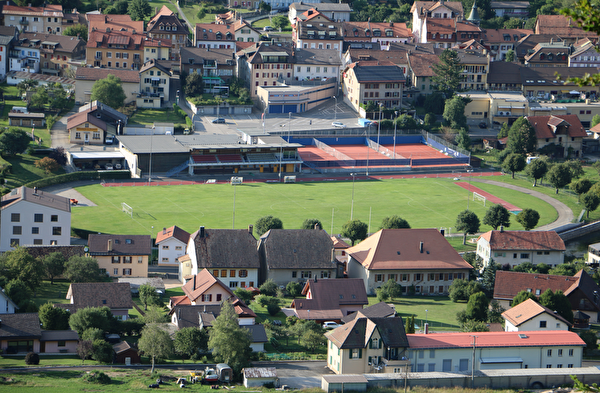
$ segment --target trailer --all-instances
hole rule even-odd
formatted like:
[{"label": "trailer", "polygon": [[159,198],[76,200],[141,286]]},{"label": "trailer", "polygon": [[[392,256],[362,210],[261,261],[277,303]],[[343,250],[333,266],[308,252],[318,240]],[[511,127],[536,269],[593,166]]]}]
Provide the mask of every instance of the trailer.
[{"label": "trailer", "polygon": [[231,368],[226,364],[225,363],[221,363],[216,365],[216,368],[219,381],[228,383],[231,382],[233,376],[233,372]]}]

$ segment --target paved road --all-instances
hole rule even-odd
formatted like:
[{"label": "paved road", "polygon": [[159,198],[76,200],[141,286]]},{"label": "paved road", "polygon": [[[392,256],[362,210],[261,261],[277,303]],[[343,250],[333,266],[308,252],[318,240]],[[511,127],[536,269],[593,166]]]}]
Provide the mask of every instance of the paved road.
[{"label": "paved road", "polygon": [[79,106],[75,106],[71,111],[57,121],[53,126],[51,130],[51,148],[63,147],[67,148],[71,145],[69,141],[69,136],[67,130],[67,119],[74,114],[78,113]]},{"label": "paved road", "polygon": [[480,182],[510,189],[522,192],[531,195],[548,203],[555,208],[558,214],[557,220],[549,224],[535,228],[536,231],[544,231],[551,230],[572,223],[574,216],[572,210],[565,204],[543,193],[525,188],[504,183],[498,181],[473,178],[472,182]]}]

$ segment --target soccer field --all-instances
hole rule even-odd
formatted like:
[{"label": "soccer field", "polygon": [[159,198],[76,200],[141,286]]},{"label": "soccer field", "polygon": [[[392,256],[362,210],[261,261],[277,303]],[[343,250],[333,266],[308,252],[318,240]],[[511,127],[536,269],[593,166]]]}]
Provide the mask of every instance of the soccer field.
[{"label": "soccer field", "polygon": [[[150,234],[154,237],[160,229],[176,225],[191,233],[203,226],[210,228],[232,228],[235,196],[235,228],[240,229],[254,224],[259,217],[272,215],[281,219],[285,229],[298,229],[306,218],[318,218],[323,224],[324,229],[335,234],[339,233],[343,224],[350,219],[352,201],[353,183],[349,182],[312,182],[288,184],[272,183],[249,183],[237,186],[226,184],[213,184],[170,186],[103,187],[99,185],[78,187],[78,191],[98,205],[93,207],[77,206],[72,208],[72,227],[96,232],[120,234]],[[467,190],[457,186],[451,178],[430,178],[426,179],[405,179],[356,181],[354,185],[354,203],[353,218],[370,224],[370,232],[376,232],[385,216],[398,215],[406,219],[413,228],[445,228],[452,233],[458,213],[467,208]],[[529,195],[500,187],[479,183],[477,186],[521,208],[533,208],[540,213],[540,225],[548,224],[557,218],[556,210],[547,203]],[[469,207],[482,220],[491,203],[484,207],[482,201],[473,201],[471,196]],[[123,202],[134,208],[132,217],[122,211],[121,206]],[[524,229],[512,218],[510,229]],[[488,231],[490,227],[481,225],[481,231]]]}]

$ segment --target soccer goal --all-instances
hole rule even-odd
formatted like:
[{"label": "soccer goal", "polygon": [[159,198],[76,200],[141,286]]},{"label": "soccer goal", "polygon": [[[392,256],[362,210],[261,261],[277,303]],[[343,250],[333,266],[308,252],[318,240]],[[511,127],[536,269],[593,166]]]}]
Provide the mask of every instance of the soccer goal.
[{"label": "soccer goal", "polygon": [[476,192],[473,192],[473,201],[478,200],[483,202],[484,208],[486,205],[486,197]]},{"label": "soccer goal", "polygon": [[133,215],[133,208],[127,204],[123,202],[121,205],[122,205],[122,211],[129,215],[132,219]]},{"label": "soccer goal", "polygon": [[243,177],[231,177],[230,183],[232,184],[230,185],[238,185],[243,184]]}]

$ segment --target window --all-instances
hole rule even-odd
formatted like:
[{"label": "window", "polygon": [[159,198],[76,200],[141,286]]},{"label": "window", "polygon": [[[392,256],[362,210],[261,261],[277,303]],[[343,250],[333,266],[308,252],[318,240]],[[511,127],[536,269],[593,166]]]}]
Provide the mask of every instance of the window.
[{"label": "window", "polygon": [[137,259],[138,259],[138,263],[143,263],[143,258],[142,256],[138,256]]},{"label": "window", "polygon": [[520,256],[521,259],[528,259],[529,257],[529,253],[521,253]]},{"label": "window", "polygon": [[118,256],[113,256],[112,259],[112,263],[120,263],[120,257]]},{"label": "window", "polygon": [[539,327],[542,328],[546,328],[547,326],[547,324],[545,320],[539,322]]},{"label": "window", "polygon": [[123,263],[127,263],[131,264],[132,262],[132,257],[130,256],[127,256],[123,257]]},{"label": "window", "polygon": [[216,297],[216,301],[219,302],[222,300],[222,294],[217,294]]},{"label": "window", "polygon": [[39,227],[32,227],[32,229],[31,233],[34,234],[39,234]]},{"label": "window", "polygon": [[124,268],[126,269],[123,269],[123,275],[126,276],[130,276],[132,273],[132,269],[128,268]]},{"label": "window", "polygon": [[52,235],[56,236],[60,236],[62,231],[62,228],[60,227],[53,227],[52,230]]},{"label": "window", "polygon": [[43,214],[34,214],[34,222],[43,222]]},{"label": "window", "polygon": [[376,274],[375,277],[375,282],[382,282],[383,280],[384,275],[382,274]]},{"label": "window", "polygon": [[58,215],[51,215],[51,222],[58,222]]},{"label": "window", "polygon": [[203,294],[202,296],[202,300],[200,301],[205,302],[211,302],[212,300],[212,294]]},{"label": "window", "polygon": [[13,234],[16,235],[21,235],[22,233],[22,227],[20,226],[13,226]]},{"label": "window", "polygon": [[219,277],[219,270],[215,270],[217,269],[213,270],[213,276],[217,278]]},{"label": "window", "polygon": [[552,349],[548,349],[547,351],[547,355],[548,357],[552,357]]},{"label": "window", "polygon": [[573,368],[573,364],[568,364],[567,368],[568,367],[569,368]]},{"label": "window", "polygon": [[43,239],[34,239],[33,242],[34,245],[42,245],[43,243]]},{"label": "window", "polygon": [[311,278],[312,276],[312,271],[301,271],[301,278]]},{"label": "window", "polygon": [[167,257],[163,257],[162,260],[162,262],[169,262],[169,258]]},{"label": "window", "polygon": [[20,222],[20,213],[12,213],[11,216],[11,222]]},{"label": "window", "polygon": [[547,364],[546,367],[547,368],[552,368],[552,365],[551,364]]},{"label": "window", "polygon": [[297,276],[297,271],[292,271],[292,278],[296,278]]},{"label": "window", "polygon": [[574,355],[574,351],[573,349],[569,349],[568,356],[572,357]]},{"label": "window", "polygon": [[353,359],[361,359],[362,357],[362,348],[353,348],[350,352],[350,358]]},{"label": "window", "polygon": [[429,358],[433,359],[434,357],[435,359],[435,349],[431,349],[429,352]]},{"label": "window", "polygon": [[563,356],[563,351],[562,349],[558,349],[558,356],[561,357]]},{"label": "window", "polygon": [[247,277],[248,273],[247,270],[240,270],[238,274],[239,277],[242,278],[243,278]]},{"label": "window", "polygon": [[182,246],[176,246],[175,249],[178,250],[182,250]]},{"label": "window", "polygon": [[11,238],[10,243],[12,247],[19,246],[20,242],[19,244],[19,239],[12,239]]},{"label": "window", "polygon": [[227,277],[227,270],[223,269],[222,271],[221,269],[221,277]]},{"label": "window", "polygon": [[113,273],[113,275],[118,275],[118,268],[114,268]]},{"label": "window", "polygon": [[232,288],[237,288],[238,286],[238,282],[236,281],[232,281],[229,283],[229,287]]},{"label": "window", "polygon": [[236,277],[236,270],[230,270],[230,277]]},{"label": "window", "polygon": [[168,250],[169,248],[169,246],[167,245],[163,245],[162,248],[164,250]]}]

